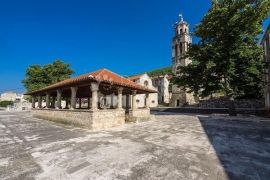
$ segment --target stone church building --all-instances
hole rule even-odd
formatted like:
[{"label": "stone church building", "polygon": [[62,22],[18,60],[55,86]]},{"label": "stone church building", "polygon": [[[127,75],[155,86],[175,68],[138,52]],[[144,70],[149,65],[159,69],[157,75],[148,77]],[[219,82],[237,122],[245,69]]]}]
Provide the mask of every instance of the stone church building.
[{"label": "stone church building", "polygon": [[[152,79],[149,77],[147,73],[143,73],[145,74],[142,74],[130,77],[128,79],[133,82],[144,87],[149,89],[156,90],[152,83]],[[153,94],[149,94],[149,107],[157,107],[158,105],[158,93],[151,93]],[[137,95],[136,98],[137,107],[139,107],[140,108],[145,106],[146,100],[146,95],[144,94],[139,94],[141,95]],[[125,101],[126,101],[125,97],[124,100]]]}]

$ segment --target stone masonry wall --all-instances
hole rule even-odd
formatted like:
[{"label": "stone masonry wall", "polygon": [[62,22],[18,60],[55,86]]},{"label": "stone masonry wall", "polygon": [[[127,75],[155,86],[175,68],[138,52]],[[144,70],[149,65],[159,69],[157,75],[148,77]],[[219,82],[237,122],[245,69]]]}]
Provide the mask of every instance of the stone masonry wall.
[{"label": "stone masonry wall", "polygon": [[39,118],[43,119],[62,123],[75,125],[76,126],[83,127],[94,130],[99,130],[106,129],[112,127],[121,125],[125,123],[125,111],[123,110],[118,110],[114,109],[110,110],[100,110],[96,111],[86,110],[66,110],[46,109],[32,109],[31,112],[33,116]]},{"label": "stone masonry wall", "polygon": [[102,130],[107,129],[113,127],[119,126],[125,124],[125,110],[113,109],[111,110],[103,110],[95,111],[93,112],[92,125],[92,129],[97,130]]},{"label": "stone masonry wall", "polygon": [[[264,103],[265,105],[264,99],[236,99],[235,102],[235,107],[238,108],[248,108],[253,109],[264,108]],[[224,99],[211,99],[209,100],[201,100],[198,105],[198,107],[203,108],[228,108],[229,106],[229,101]]]}]

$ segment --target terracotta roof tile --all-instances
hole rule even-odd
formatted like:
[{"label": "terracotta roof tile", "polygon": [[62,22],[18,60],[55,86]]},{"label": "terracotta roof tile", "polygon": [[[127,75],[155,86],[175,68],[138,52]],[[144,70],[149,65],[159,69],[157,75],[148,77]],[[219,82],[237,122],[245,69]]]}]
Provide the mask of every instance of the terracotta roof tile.
[{"label": "terracotta roof tile", "polygon": [[101,69],[101,70],[96,71],[85,74],[72,78],[56,83],[46,87],[39,90],[28,93],[26,94],[29,95],[37,94],[39,93],[48,91],[67,86],[71,86],[80,82],[91,80],[99,82],[105,82],[110,83],[116,85],[122,86],[135,89],[135,90],[139,90],[152,93],[155,93],[156,91],[149,89],[148,89],[143,86],[139,85],[135,83],[129,79],[123,77],[109,70],[105,69]]}]

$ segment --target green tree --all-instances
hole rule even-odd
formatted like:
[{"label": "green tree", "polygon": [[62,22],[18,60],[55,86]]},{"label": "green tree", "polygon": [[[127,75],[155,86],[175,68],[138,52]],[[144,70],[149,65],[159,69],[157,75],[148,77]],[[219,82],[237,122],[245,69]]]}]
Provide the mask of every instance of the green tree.
[{"label": "green tree", "polygon": [[27,68],[26,73],[25,79],[22,82],[29,93],[30,92],[42,88],[54,83],[70,78],[70,75],[74,73],[75,72],[71,69],[69,64],[65,64],[63,61],[59,60],[55,60],[53,63],[44,65],[45,66],[35,65],[31,65]]},{"label": "green tree", "polygon": [[8,106],[13,106],[14,102],[12,101],[0,101],[0,107],[5,107],[6,108]]},{"label": "green tree", "polygon": [[[175,79],[175,82],[182,86],[191,90],[197,95],[204,97],[208,96],[214,93],[224,92],[232,101],[234,97],[245,96],[257,98],[262,96],[263,92],[263,68],[262,49],[258,44],[258,35],[263,31],[262,24],[265,18],[269,15],[270,9],[270,0],[212,0],[212,6],[199,25],[196,26],[194,34],[200,39],[198,43],[190,46],[187,56],[194,61],[187,66],[180,68],[181,75]],[[231,103],[231,111],[235,108]]]},{"label": "green tree", "polygon": [[147,72],[147,74],[151,77],[155,77],[160,76],[164,75],[162,76],[167,75],[171,75],[172,73],[172,67],[166,67],[164,68],[163,68]]}]

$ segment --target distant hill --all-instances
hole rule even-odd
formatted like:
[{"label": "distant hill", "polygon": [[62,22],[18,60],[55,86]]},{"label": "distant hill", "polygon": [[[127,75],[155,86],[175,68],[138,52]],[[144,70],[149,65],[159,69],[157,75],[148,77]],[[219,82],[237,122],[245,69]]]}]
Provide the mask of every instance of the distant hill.
[{"label": "distant hill", "polygon": [[151,71],[145,72],[151,77],[155,77],[165,75],[167,74],[168,75],[172,74],[172,67],[165,67],[163,68],[162,68]]}]

